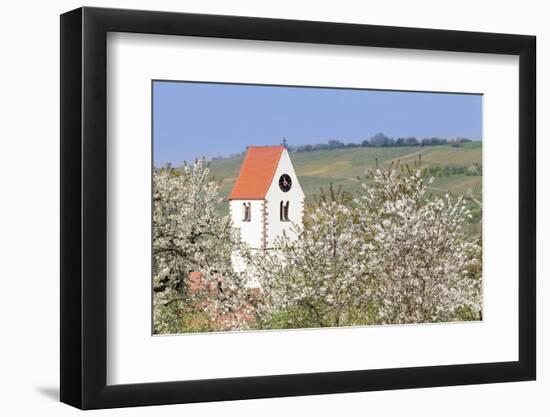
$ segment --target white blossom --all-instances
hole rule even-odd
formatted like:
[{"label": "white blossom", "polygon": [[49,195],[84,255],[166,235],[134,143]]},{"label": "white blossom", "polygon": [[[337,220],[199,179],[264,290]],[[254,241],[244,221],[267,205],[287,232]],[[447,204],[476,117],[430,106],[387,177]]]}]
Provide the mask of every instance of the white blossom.
[{"label": "white blossom", "polygon": [[[244,318],[251,313],[250,297],[244,283],[244,277],[232,270],[231,255],[239,246],[238,239],[232,227],[228,216],[219,216],[216,211],[217,205],[221,203],[217,184],[209,178],[209,170],[204,165],[204,161],[199,159],[191,166],[186,165],[180,172],[169,167],[153,170],[154,191],[153,200],[153,285],[154,323],[155,331],[162,333],[178,331],[181,326],[181,314],[206,315],[207,327],[211,330],[245,328],[248,322]],[[192,286],[189,281],[191,272],[195,274],[197,281]]]},{"label": "white blossom", "polygon": [[[339,199],[331,192],[331,196],[307,207],[304,225],[294,225],[291,236],[283,234],[269,250],[251,251],[241,243],[227,216],[218,215],[216,209],[221,202],[216,182],[209,180],[209,173],[202,160],[198,160],[191,166],[185,166],[181,171],[165,168],[154,171],[153,282],[154,330],[161,333],[182,331],[185,316],[200,323],[190,327],[196,330],[226,330],[338,326],[373,324],[417,323],[480,319],[482,311],[481,277],[482,265],[481,235],[467,231],[469,214],[464,199],[429,195],[427,188],[434,178],[426,178],[420,170],[378,169],[368,174],[356,199]],[[248,275],[252,274],[262,288],[252,293],[245,285],[250,276],[233,271],[231,259],[236,254],[246,260],[249,266]]]}]

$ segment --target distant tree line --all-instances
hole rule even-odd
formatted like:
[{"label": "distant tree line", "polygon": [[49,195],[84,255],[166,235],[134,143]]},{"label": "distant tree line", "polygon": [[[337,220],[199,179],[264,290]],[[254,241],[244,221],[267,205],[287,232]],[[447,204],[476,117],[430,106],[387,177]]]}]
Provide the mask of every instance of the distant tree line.
[{"label": "distant tree line", "polygon": [[[325,143],[307,144],[293,146],[287,144],[285,139],[282,144],[287,148],[289,152],[294,153],[310,152],[324,150],[332,150],[346,148],[377,147],[417,147],[443,145],[450,145],[454,147],[460,147],[465,143],[472,142],[471,139],[457,137],[450,139],[437,137],[423,138],[419,139],[415,136],[392,138],[380,132],[374,135],[369,139],[366,139],[360,142],[343,142],[339,140],[333,139]],[[211,158],[212,161],[222,160],[228,158],[243,156],[246,152],[245,151],[238,153],[233,153],[228,156],[216,156]]]},{"label": "distant tree line", "polygon": [[329,150],[345,148],[370,147],[383,147],[420,146],[449,145],[459,147],[465,143],[473,141],[471,139],[463,138],[453,138],[451,139],[436,137],[425,138],[419,139],[413,136],[407,137],[400,137],[396,139],[389,137],[383,133],[377,133],[369,139],[366,139],[359,143],[355,142],[351,142],[345,143],[339,140],[330,140],[326,143],[308,144],[293,146],[287,146],[288,150],[295,153],[308,152],[322,150]]}]

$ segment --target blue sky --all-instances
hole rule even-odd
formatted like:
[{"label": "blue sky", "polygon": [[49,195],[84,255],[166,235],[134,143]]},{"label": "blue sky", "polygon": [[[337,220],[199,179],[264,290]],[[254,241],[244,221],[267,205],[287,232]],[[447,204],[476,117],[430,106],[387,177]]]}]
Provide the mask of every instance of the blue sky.
[{"label": "blue sky", "polygon": [[244,151],[248,145],[277,145],[285,137],[289,145],[321,143],[333,139],[345,142],[360,142],[379,132],[395,138],[402,136],[431,137],[465,137],[475,140],[481,140],[482,124],[482,96],[476,95],[382,91],[246,85],[154,81],[153,86],[153,129],[154,165],[159,166],[169,162],[175,165],[201,157],[211,158]]}]

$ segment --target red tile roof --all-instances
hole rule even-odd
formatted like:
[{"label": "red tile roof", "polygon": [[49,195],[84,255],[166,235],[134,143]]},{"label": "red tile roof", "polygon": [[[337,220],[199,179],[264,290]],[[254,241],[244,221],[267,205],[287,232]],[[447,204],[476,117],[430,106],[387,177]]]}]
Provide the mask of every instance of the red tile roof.
[{"label": "red tile roof", "polygon": [[270,186],[284,148],[281,144],[280,146],[252,146],[248,147],[239,175],[231,192],[228,198],[231,200],[239,200],[243,199],[252,200],[265,198]]}]

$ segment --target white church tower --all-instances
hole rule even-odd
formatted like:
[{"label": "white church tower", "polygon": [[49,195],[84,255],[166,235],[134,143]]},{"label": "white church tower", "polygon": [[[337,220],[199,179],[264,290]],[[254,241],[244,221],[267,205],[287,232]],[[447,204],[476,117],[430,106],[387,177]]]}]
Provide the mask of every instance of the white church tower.
[{"label": "white church tower", "polygon": [[[268,250],[272,248],[275,240],[285,232],[288,237],[295,236],[293,229],[294,225],[302,226],[303,220],[305,195],[300,185],[287,150],[283,144],[279,146],[249,146],[246,153],[239,175],[229,196],[229,204],[230,214],[233,225],[240,231],[241,239],[253,249],[260,250]],[[235,258],[234,265],[237,270],[242,270],[247,266]]]}]

